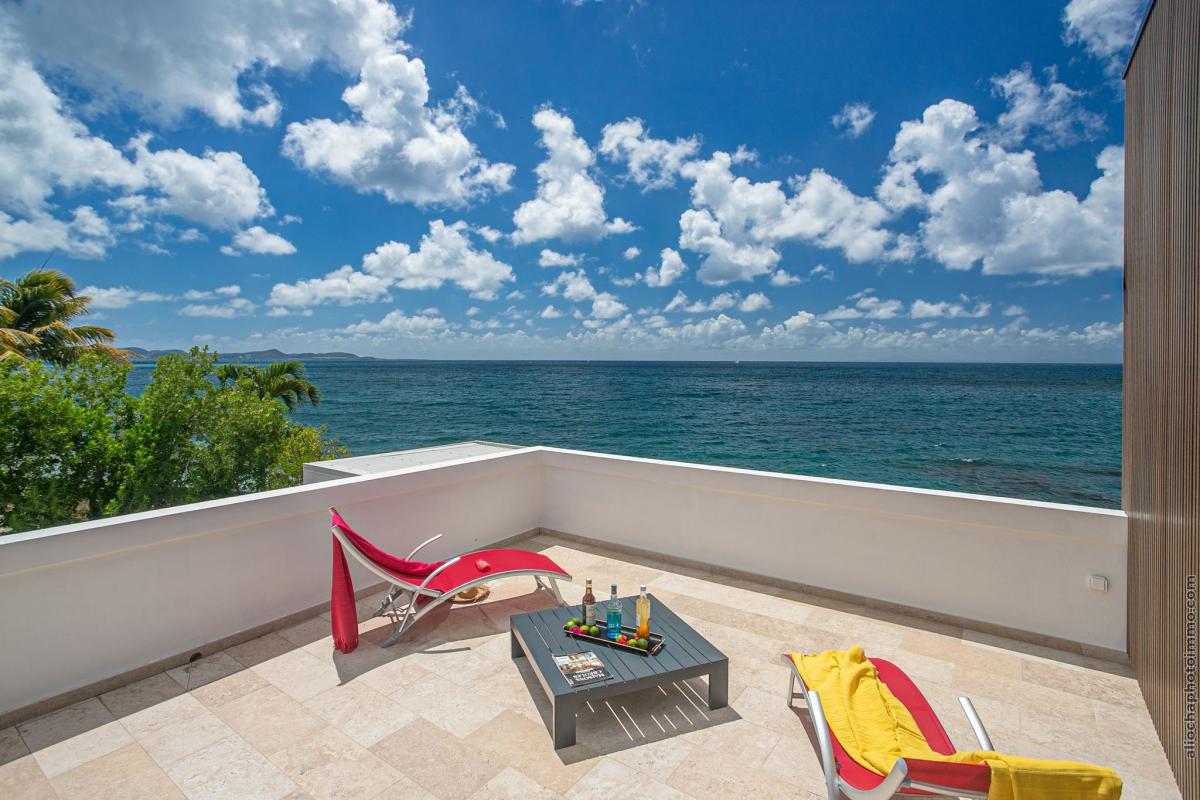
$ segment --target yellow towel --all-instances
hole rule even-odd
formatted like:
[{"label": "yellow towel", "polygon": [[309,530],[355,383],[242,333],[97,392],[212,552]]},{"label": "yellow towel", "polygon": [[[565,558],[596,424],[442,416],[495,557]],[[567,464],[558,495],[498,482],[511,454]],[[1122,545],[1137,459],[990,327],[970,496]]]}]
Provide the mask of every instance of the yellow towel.
[{"label": "yellow towel", "polygon": [[876,670],[858,645],[844,651],[828,651],[813,655],[794,654],[792,658],[809,689],[818,692],[830,728],[851,759],[881,775],[888,774],[897,759],[902,757],[975,764],[986,763],[992,772],[988,800],[1119,800],[1122,785],[1119,776],[1110,769],[1081,763],[1016,757],[988,751],[960,752],[948,757],[931,749],[908,710],[878,677]]}]

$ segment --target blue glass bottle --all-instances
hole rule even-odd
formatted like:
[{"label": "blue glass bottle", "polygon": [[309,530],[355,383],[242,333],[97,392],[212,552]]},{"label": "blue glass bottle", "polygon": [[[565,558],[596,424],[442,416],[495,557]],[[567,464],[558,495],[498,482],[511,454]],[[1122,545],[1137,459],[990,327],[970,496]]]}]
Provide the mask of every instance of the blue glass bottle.
[{"label": "blue glass bottle", "polygon": [[621,604],[617,595],[617,583],[611,584],[611,595],[607,604],[606,623],[606,634],[609,639],[614,640],[621,634],[622,614]]}]

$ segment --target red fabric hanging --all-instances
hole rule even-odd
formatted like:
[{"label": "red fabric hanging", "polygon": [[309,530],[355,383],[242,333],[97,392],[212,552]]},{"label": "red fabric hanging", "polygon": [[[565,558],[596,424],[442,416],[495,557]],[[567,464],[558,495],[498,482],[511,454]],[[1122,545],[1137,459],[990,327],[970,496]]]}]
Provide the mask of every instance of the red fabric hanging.
[{"label": "red fabric hanging", "polygon": [[[353,584],[341,542],[333,535],[332,581],[330,606],[332,634],[335,646],[343,653],[352,652],[358,645],[358,626]],[[417,584],[444,562],[430,563],[410,561],[399,558],[380,550],[353,530],[335,510],[331,508],[331,524],[339,529],[358,552],[379,567],[403,580]]]}]

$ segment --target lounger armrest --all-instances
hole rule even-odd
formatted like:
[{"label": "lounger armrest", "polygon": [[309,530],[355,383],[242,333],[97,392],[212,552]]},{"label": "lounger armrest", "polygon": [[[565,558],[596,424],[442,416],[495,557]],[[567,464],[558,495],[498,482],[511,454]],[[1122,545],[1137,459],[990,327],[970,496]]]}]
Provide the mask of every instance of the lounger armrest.
[{"label": "lounger armrest", "polygon": [[911,788],[954,797],[986,798],[989,792],[991,776],[989,767],[985,764],[970,764],[909,758],[903,760],[907,762],[907,786]]},{"label": "lounger armrest", "polygon": [[959,701],[978,741],[982,750],[993,751],[994,748],[984,726],[971,701],[968,697],[960,696]]},{"label": "lounger armrest", "polygon": [[405,559],[411,561],[417,553],[426,546],[438,539],[443,535],[439,533],[431,537],[418,545],[410,552]]},{"label": "lounger armrest", "polygon": [[460,560],[462,556],[456,556],[444,562],[425,577],[424,581],[420,585],[417,590],[419,593],[432,594],[435,590],[428,589],[428,584],[440,573]]},{"label": "lounger armrest", "polygon": [[909,766],[906,758],[898,758],[887,776],[876,786],[869,790],[861,790],[849,785],[843,781],[839,781],[842,794],[851,800],[888,800],[896,796],[909,780]]}]

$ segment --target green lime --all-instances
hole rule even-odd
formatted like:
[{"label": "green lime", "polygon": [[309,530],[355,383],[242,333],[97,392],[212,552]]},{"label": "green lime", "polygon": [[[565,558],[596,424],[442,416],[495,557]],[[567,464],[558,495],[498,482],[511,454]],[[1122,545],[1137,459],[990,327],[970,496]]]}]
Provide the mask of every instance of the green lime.
[{"label": "green lime", "polygon": [[595,637],[600,635],[600,631],[598,626],[592,625],[588,630],[589,634]]}]

